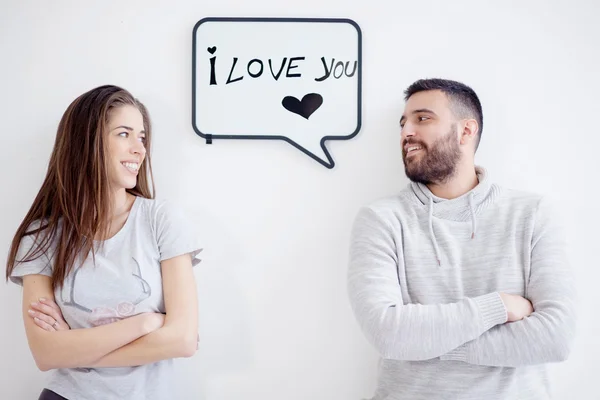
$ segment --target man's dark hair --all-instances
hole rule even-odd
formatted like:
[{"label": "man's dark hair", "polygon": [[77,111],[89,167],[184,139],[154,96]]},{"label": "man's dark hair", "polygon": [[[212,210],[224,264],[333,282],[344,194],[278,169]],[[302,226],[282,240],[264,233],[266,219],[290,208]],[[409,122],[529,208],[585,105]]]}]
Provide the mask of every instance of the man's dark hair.
[{"label": "man's dark hair", "polygon": [[409,99],[413,94],[424,91],[439,90],[446,94],[450,101],[451,110],[457,118],[472,118],[476,120],[479,126],[478,137],[476,148],[479,146],[483,129],[483,118],[482,107],[479,99],[474,90],[462,83],[456,81],[434,78],[436,79],[422,79],[415,82],[408,87],[405,91],[405,101]]}]

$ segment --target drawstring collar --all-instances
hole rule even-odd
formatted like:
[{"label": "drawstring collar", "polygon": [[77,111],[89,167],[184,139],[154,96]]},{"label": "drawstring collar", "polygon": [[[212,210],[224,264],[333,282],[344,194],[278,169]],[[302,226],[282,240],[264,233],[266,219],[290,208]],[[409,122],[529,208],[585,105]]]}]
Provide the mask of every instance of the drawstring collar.
[{"label": "drawstring collar", "polygon": [[438,262],[438,266],[441,266],[441,260],[439,248],[433,229],[433,198],[430,197],[429,206],[429,212],[428,223],[430,236],[432,240],[432,244],[433,244],[437,262]]},{"label": "drawstring collar", "polygon": [[474,239],[476,231],[476,219],[474,202],[473,197],[474,199],[474,195],[472,192],[468,194],[469,205],[471,217],[472,226],[472,230],[471,239]]},{"label": "drawstring collar", "polygon": [[438,243],[435,234],[433,224],[434,216],[438,218],[459,221],[471,221],[471,239],[475,238],[477,227],[477,212],[487,205],[496,197],[498,190],[496,186],[489,183],[486,170],[484,168],[477,166],[476,172],[479,182],[477,186],[464,195],[454,199],[445,199],[437,197],[428,189],[426,185],[412,182],[411,185],[413,191],[421,203],[428,206],[428,228],[438,265],[442,265],[441,255]]}]

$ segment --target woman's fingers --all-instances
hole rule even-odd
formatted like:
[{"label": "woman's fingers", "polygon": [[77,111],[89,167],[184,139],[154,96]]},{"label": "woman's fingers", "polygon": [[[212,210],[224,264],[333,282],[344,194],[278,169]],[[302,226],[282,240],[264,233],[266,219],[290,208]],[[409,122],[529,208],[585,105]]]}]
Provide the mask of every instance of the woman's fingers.
[{"label": "woman's fingers", "polygon": [[62,318],[58,311],[48,305],[40,303],[31,303],[31,306],[34,310],[51,317],[55,320],[61,320]]},{"label": "woman's fingers", "polygon": [[27,312],[35,319],[38,319],[50,325],[54,325],[56,321],[54,318],[38,311],[32,310],[31,309]]},{"label": "woman's fingers", "polygon": [[48,306],[54,309],[58,312],[62,312],[61,311],[58,305],[53,300],[42,298],[41,299],[40,297],[39,302]]},{"label": "woman's fingers", "polygon": [[[41,328],[48,331],[53,332],[51,331],[56,331],[54,327],[50,324],[44,320],[40,318],[36,317],[34,317],[34,323],[40,327]],[[46,318],[48,318],[47,315]]]}]

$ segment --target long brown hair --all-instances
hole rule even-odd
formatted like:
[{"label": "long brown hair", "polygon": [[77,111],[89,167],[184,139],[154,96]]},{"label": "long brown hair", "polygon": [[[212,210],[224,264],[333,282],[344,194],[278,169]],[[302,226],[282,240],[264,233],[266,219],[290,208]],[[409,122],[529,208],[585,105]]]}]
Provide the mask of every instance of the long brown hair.
[{"label": "long brown hair", "polygon": [[[51,243],[55,244],[53,261],[52,282],[53,289],[62,286],[66,277],[80,257],[85,258],[91,251],[94,256],[94,237],[107,237],[110,227],[110,217],[112,213],[112,192],[109,186],[107,165],[106,134],[108,130],[109,113],[112,109],[126,105],[135,106],[143,116],[146,141],[146,156],[139,170],[136,187],[126,190],[131,194],[147,198],[154,198],[154,184],[150,160],[151,126],[147,108],[127,91],[117,86],[105,85],[86,92],[73,101],[64,113],[58,126],[56,138],[45,179],[31,207],[17,230],[10,248],[6,269],[6,278],[9,278],[17,263],[31,261],[50,251]],[[35,235],[35,245],[30,248],[22,259],[16,260],[21,240],[27,235]]]}]

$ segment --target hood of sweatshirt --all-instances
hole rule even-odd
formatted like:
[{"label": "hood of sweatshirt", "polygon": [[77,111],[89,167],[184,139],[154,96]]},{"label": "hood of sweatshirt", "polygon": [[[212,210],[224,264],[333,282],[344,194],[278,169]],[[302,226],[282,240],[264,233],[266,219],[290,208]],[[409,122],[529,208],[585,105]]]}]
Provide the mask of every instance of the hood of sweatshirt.
[{"label": "hood of sweatshirt", "polygon": [[445,219],[455,221],[471,221],[472,228],[471,239],[475,238],[477,227],[477,215],[497,198],[499,191],[498,186],[491,184],[487,171],[482,167],[476,165],[475,169],[478,180],[478,185],[468,192],[454,199],[446,199],[435,196],[426,185],[419,183],[411,182],[410,185],[412,190],[419,202],[428,212],[428,219],[429,233],[435,250],[438,263],[441,267],[441,260],[440,253],[433,227],[433,218]]}]

